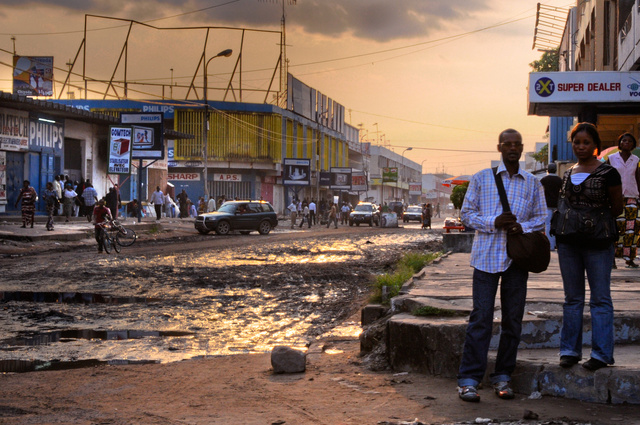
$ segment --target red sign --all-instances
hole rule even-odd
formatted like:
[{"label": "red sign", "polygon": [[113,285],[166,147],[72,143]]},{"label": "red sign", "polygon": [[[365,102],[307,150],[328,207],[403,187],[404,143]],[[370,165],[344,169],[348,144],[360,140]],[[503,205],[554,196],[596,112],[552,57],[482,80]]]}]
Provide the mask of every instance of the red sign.
[{"label": "red sign", "polygon": [[167,178],[169,180],[179,180],[196,181],[200,180],[200,174],[198,173],[168,173]]}]

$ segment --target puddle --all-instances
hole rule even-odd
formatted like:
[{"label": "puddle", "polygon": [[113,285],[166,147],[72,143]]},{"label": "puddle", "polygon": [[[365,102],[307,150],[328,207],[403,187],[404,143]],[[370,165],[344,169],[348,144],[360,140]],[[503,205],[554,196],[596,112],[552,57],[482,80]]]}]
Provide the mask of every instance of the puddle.
[{"label": "puddle", "polygon": [[25,302],[52,303],[76,303],[91,304],[95,303],[116,304],[145,303],[160,301],[158,298],[122,297],[117,297],[92,293],[66,292],[37,292],[13,291],[11,292],[0,292],[0,302],[8,302],[12,301]]},{"label": "puddle", "polygon": [[[142,249],[131,255],[121,255],[102,262],[87,264],[70,257],[40,257],[34,262],[16,262],[3,269],[0,279],[0,371],[10,372],[91,366],[102,364],[153,362],[165,363],[200,357],[269,352],[275,345],[305,348],[309,342],[323,335],[339,338],[355,338],[362,331],[358,323],[343,323],[368,296],[375,275],[386,272],[401,254],[410,250],[437,251],[442,247],[423,233],[398,230],[396,232],[363,236],[342,234],[311,239],[270,242],[269,238],[245,246],[193,251],[167,251],[165,255],[144,255]],[[181,329],[177,333],[161,329]]]},{"label": "puddle", "polygon": [[145,364],[150,364],[159,363],[158,361],[140,360],[115,360],[105,361],[92,359],[87,360],[65,361],[15,360],[0,360],[0,373],[22,373],[36,371],[42,371],[65,370],[84,368],[95,367],[101,365],[122,365]]},{"label": "puddle", "polygon": [[104,331],[72,329],[65,330],[36,334],[36,335],[12,338],[0,341],[0,350],[8,351],[17,349],[19,347],[28,347],[52,344],[58,342],[68,342],[80,339],[89,340],[118,341],[122,341],[130,339],[138,339],[152,337],[173,337],[192,336],[196,333],[181,331],[152,331],[144,330]]}]

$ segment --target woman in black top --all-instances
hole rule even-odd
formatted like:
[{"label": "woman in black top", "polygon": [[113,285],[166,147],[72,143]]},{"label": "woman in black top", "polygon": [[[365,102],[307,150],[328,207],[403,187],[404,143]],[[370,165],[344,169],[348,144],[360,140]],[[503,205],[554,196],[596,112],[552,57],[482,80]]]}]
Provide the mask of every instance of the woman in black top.
[{"label": "woman in black top", "polygon": [[[596,157],[600,150],[601,142],[596,127],[589,123],[579,123],[570,131],[573,151],[579,162],[564,174],[560,203],[568,202],[572,210],[580,213],[563,222],[560,218],[551,232],[556,232],[559,261],[565,295],[560,350],[560,366],[567,368],[579,363],[582,355],[583,314],[585,299],[585,270],[590,288],[590,306],[592,326],[592,342],[591,359],[582,364],[584,368],[592,371],[614,363],[613,308],[610,289],[611,267],[614,257],[614,242],[617,238],[615,219],[622,211],[621,177],[615,168],[599,161]],[[560,215],[570,217],[563,212],[562,205],[558,204]]]}]

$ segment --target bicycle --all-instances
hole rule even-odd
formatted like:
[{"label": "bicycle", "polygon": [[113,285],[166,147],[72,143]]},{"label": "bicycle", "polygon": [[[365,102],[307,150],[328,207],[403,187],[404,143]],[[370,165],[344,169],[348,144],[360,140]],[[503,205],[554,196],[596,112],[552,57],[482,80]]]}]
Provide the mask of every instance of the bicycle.
[{"label": "bicycle", "polygon": [[121,246],[126,247],[130,246],[134,244],[137,238],[136,232],[131,229],[124,227],[121,223],[114,219],[107,222],[111,225],[111,230],[115,235],[115,243]]},{"label": "bicycle", "polygon": [[115,239],[110,235],[110,230],[114,229],[111,225],[110,221],[106,221],[98,224],[101,230],[99,240],[100,238],[100,243],[107,254],[111,254],[112,248],[118,253],[119,253],[121,249],[119,245]]}]

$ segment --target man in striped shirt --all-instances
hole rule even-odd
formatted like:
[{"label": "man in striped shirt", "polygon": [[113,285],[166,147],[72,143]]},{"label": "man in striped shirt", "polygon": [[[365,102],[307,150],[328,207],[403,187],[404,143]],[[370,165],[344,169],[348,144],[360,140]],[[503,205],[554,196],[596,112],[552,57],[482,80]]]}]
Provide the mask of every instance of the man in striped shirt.
[{"label": "man in striped shirt", "polygon": [[504,400],[515,397],[510,385],[511,375],[515,367],[525,305],[528,272],[516,266],[508,256],[506,247],[507,233],[531,232],[544,229],[546,206],[543,187],[533,175],[519,168],[519,160],[523,152],[522,137],[516,130],[508,129],[500,133],[498,148],[502,160],[497,170],[503,181],[511,211],[503,212],[492,168],[488,168],[477,173],[471,179],[461,211],[461,219],[466,226],[476,229],[471,256],[471,265],[474,269],[473,278],[473,308],[467,329],[462,359],[458,376],[458,394],[463,401],[479,401],[477,386],[483,379],[487,366],[487,356],[491,338],[494,313],[495,297],[500,282],[501,313],[502,317],[500,339],[494,372],[490,377],[496,395]]}]

